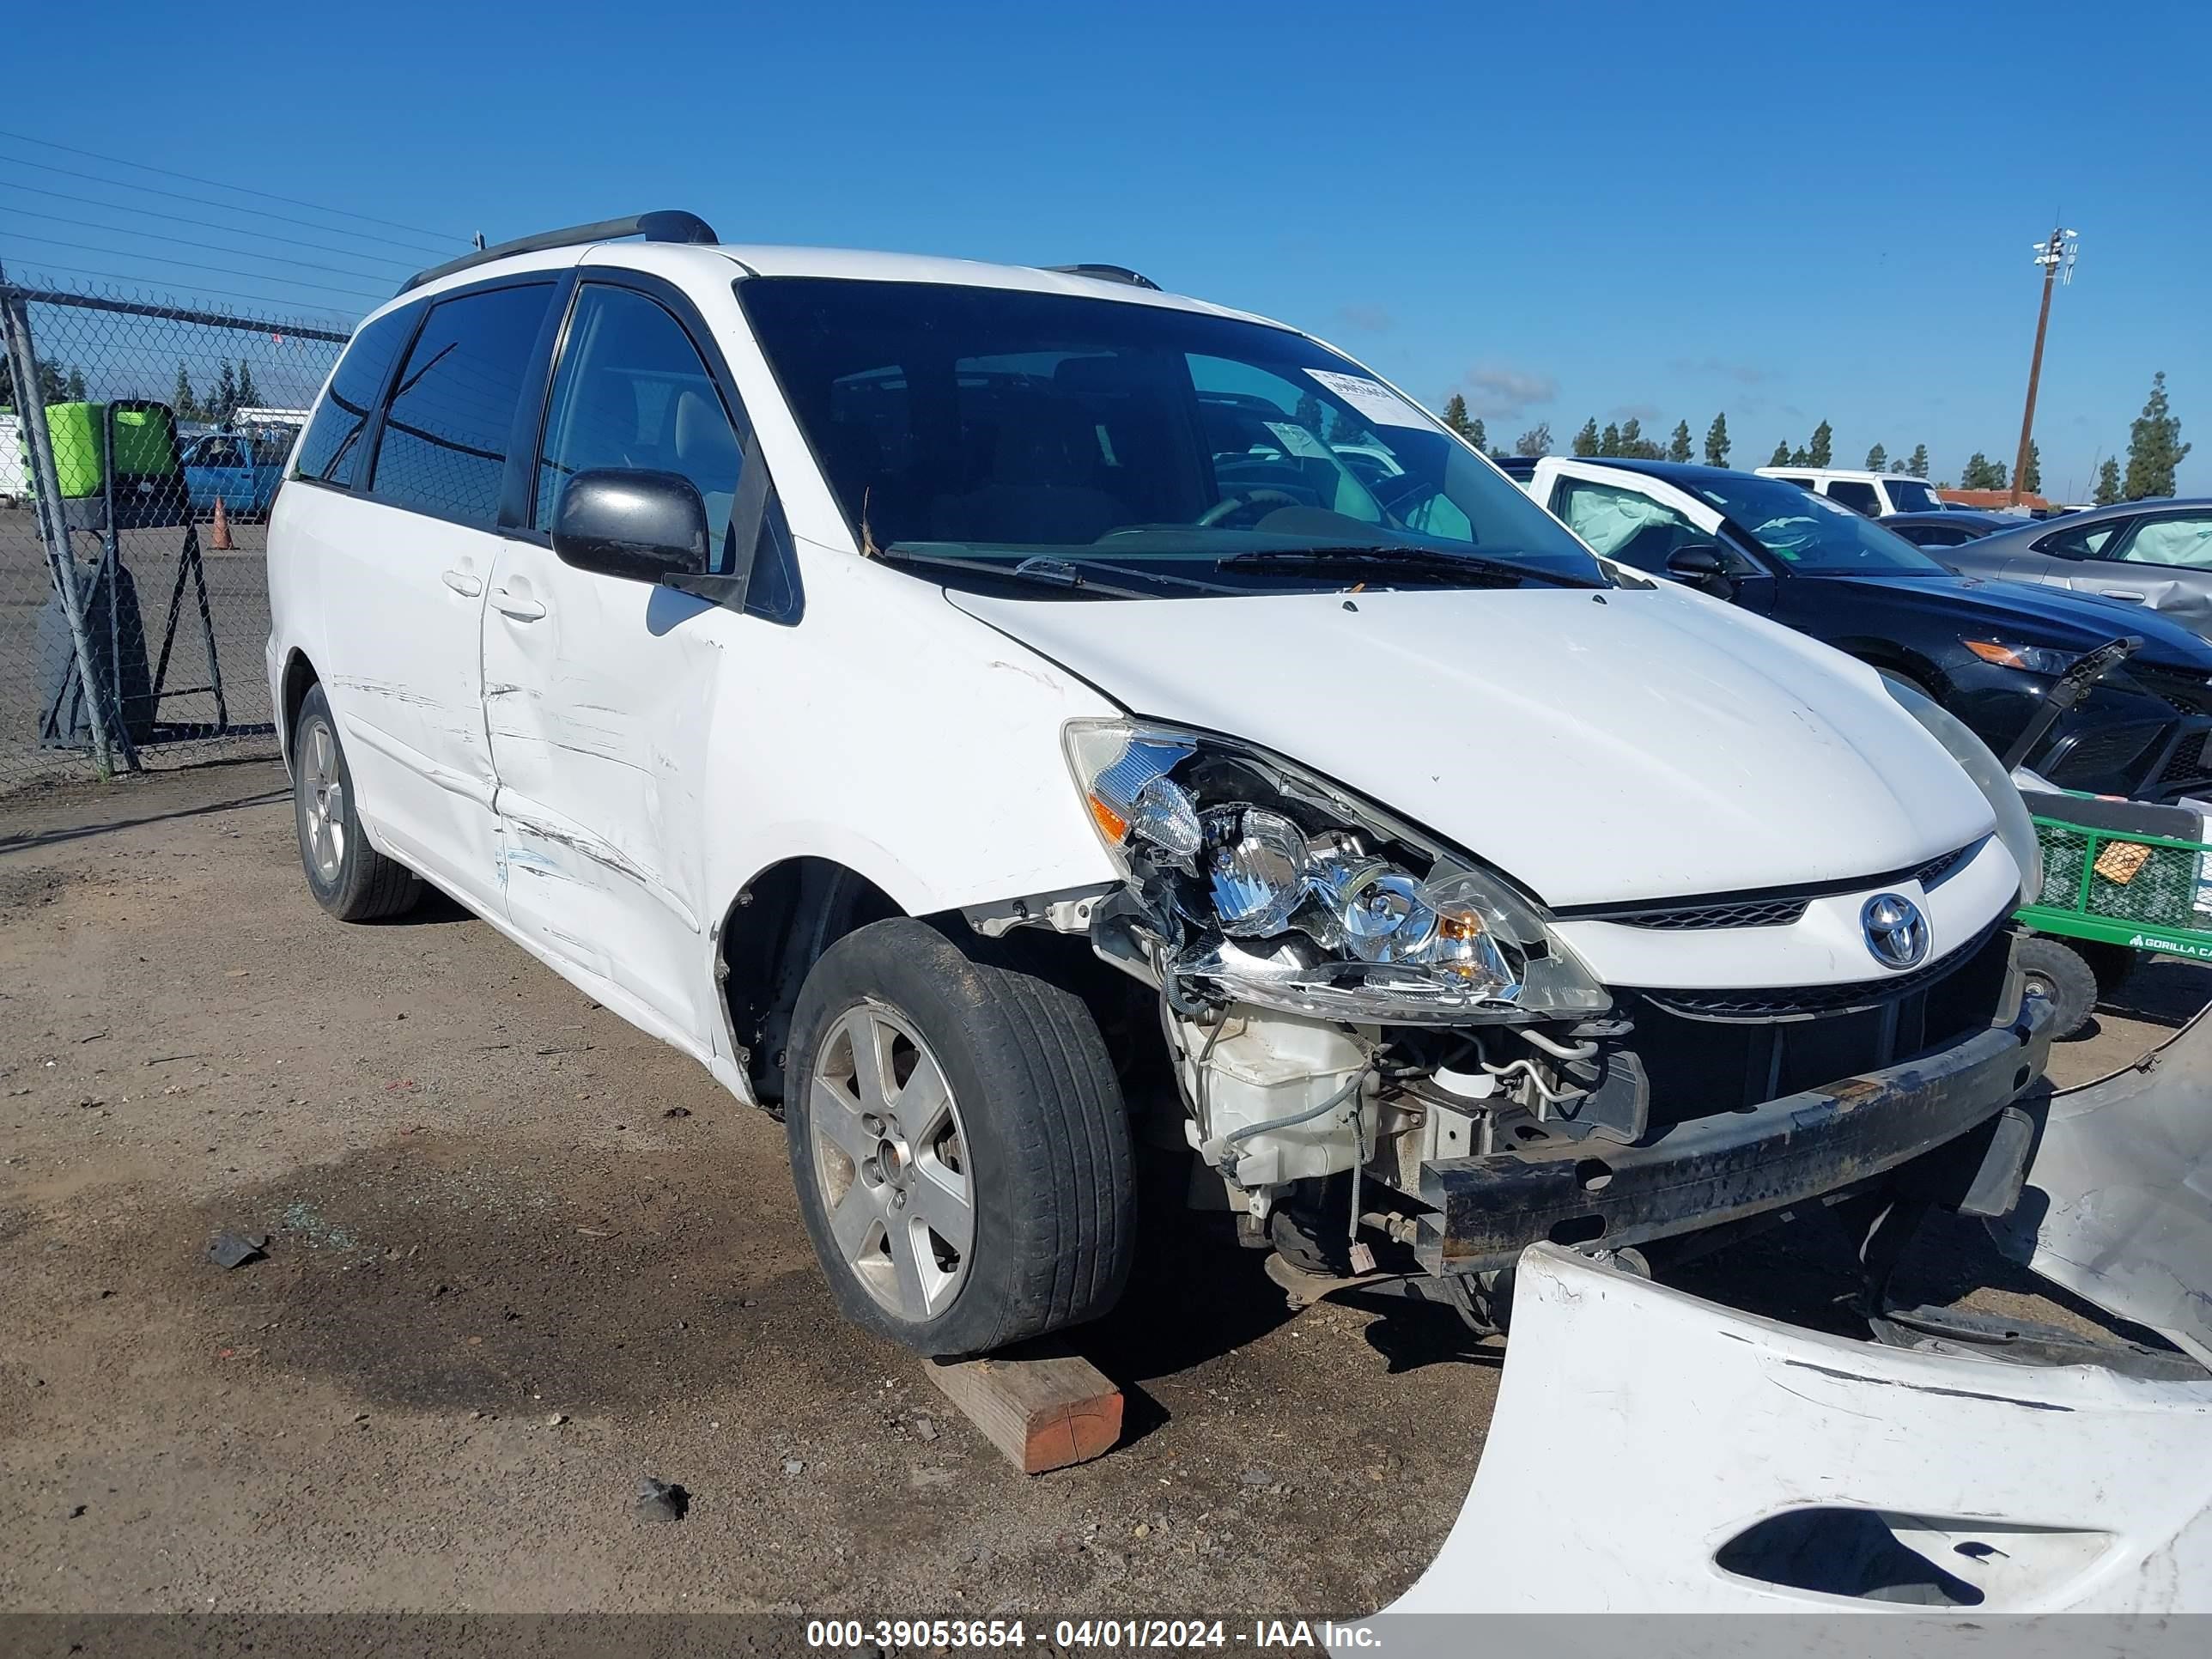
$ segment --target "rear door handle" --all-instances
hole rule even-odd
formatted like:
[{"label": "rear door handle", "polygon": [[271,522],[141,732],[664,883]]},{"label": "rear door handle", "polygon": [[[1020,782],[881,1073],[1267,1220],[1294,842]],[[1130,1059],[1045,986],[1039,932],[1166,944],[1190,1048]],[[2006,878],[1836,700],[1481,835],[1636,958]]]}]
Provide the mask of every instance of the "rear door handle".
[{"label": "rear door handle", "polygon": [[441,580],[451,590],[462,596],[474,598],[483,593],[483,584],[481,579],[465,572],[450,569],[441,572]]},{"label": "rear door handle", "polygon": [[2100,590],[2102,596],[2118,600],[2140,603],[2145,599],[2145,595],[2142,591],[2112,588]]},{"label": "rear door handle", "polygon": [[516,621],[534,621],[546,615],[546,607],[539,602],[515,595],[504,587],[493,589],[490,601],[501,613]]}]

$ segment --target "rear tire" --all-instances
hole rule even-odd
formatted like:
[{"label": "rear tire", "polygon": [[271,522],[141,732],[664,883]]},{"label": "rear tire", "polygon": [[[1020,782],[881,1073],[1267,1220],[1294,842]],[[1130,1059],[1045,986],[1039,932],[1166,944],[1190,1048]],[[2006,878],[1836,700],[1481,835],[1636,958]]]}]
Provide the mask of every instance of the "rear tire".
[{"label": "rear tire", "polygon": [[969,951],[925,922],[898,917],[864,927],[835,943],[812,967],[799,997],[787,1049],[785,1114],[799,1209],[841,1310],[862,1328],[928,1355],[975,1354],[1083,1322],[1110,1310],[1126,1285],[1133,1242],[1134,1200],[1128,1118],[1111,1060],[1089,1008],[1063,988]]},{"label": "rear tire", "polygon": [[362,830],[352,776],[324,692],[319,684],[310,687],[295,719],[292,749],[292,774],[297,834],[302,864],[311,891],[322,908],[342,921],[365,921],[400,915],[416,906],[423,884],[413,872],[374,850]]},{"label": "rear tire", "polygon": [[2017,957],[2030,989],[2045,997],[2054,1006],[2053,1037],[2063,1039],[2074,1036],[2087,1023],[2098,1000],[2098,983],[2090,966],[2072,945],[2047,935],[2033,935],[2020,943]]}]

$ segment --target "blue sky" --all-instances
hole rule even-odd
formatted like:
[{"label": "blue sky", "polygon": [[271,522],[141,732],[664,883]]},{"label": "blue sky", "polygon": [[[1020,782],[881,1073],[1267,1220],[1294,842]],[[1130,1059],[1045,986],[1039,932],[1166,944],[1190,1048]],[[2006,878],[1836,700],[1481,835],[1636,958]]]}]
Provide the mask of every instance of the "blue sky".
[{"label": "blue sky", "polygon": [[[2037,427],[2047,489],[2087,496],[2095,456],[2120,448],[2159,368],[2196,448],[2182,486],[2212,494],[2212,9],[2199,4],[1917,6],[1479,6],[839,4],[471,6],[264,9],[112,5],[89,40],[77,12],[36,7],[10,26],[15,95],[0,127],[412,226],[500,237],[653,206],[691,207],[728,239],[889,247],[1026,263],[1100,259],[1134,265],[1169,287],[1281,317],[1333,340],[1434,404],[1460,389],[1498,440],[1547,418],[1561,450],[1585,416],[1704,428],[1725,409],[1741,466],[1832,420],[1839,463],[1925,441],[1943,478],[1977,449],[2011,459],[2039,294],[2029,248],[2059,212],[2083,234],[2078,276],[2057,295]],[[0,255],[15,273],[59,264],[141,272],[162,289],[286,294],[284,284],[156,264],[161,255],[275,273],[266,243],[74,200],[197,210],[20,166],[26,158],[200,194],[200,188],[0,139],[0,179],[74,198],[0,188]],[[31,219],[23,209],[208,239],[215,252]],[[386,291],[379,281],[290,268],[289,276]],[[358,304],[333,292],[297,290],[295,306]],[[24,240],[39,234],[118,250],[97,255]]]}]

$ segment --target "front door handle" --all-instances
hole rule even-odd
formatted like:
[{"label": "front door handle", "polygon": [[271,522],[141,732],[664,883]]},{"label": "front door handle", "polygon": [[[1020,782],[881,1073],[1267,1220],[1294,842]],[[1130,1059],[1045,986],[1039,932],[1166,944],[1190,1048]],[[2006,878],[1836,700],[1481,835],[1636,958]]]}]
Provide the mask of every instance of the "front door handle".
[{"label": "front door handle", "polygon": [[453,591],[465,597],[475,598],[483,592],[482,579],[465,572],[451,569],[441,572],[441,580]]},{"label": "front door handle", "polygon": [[539,602],[516,595],[503,587],[493,589],[491,602],[501,613],[516,621],[534,621],[546,615],[546,607]]}]

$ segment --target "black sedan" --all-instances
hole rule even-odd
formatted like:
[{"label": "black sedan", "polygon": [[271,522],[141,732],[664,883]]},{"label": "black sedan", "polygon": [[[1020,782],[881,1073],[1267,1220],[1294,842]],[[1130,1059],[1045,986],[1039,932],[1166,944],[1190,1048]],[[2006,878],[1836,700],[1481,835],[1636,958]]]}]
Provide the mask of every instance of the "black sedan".
[{"label": "black sedan", "polygon": [[1966,509],[1952,509],[1936,512],[1894,514],[1882,516],[1876,522],[1917,546],[1936,551],[1940,558],[1943,549],[1960,545],[2008,529],[2031,525],[2034,521],[2014,516]]},{"label": "black sedan", "polygon": [[2212,790],[2212,644],[2154,612],[2102,599],[2018,582],[1960,576],[1873,521],[1793,485],[1729,470],[1637,460],[1572,461],[1558,459],[1533,483],[1547,505],[1598,551],[1638,568],[1692,583],[1919,684],[2002,754],[2037,716],[2057,676],[2084,654],[2123,635],[2140,636],[2142,646],[2052,726],[2025,762],[2060,787],[2165,801]]}]

